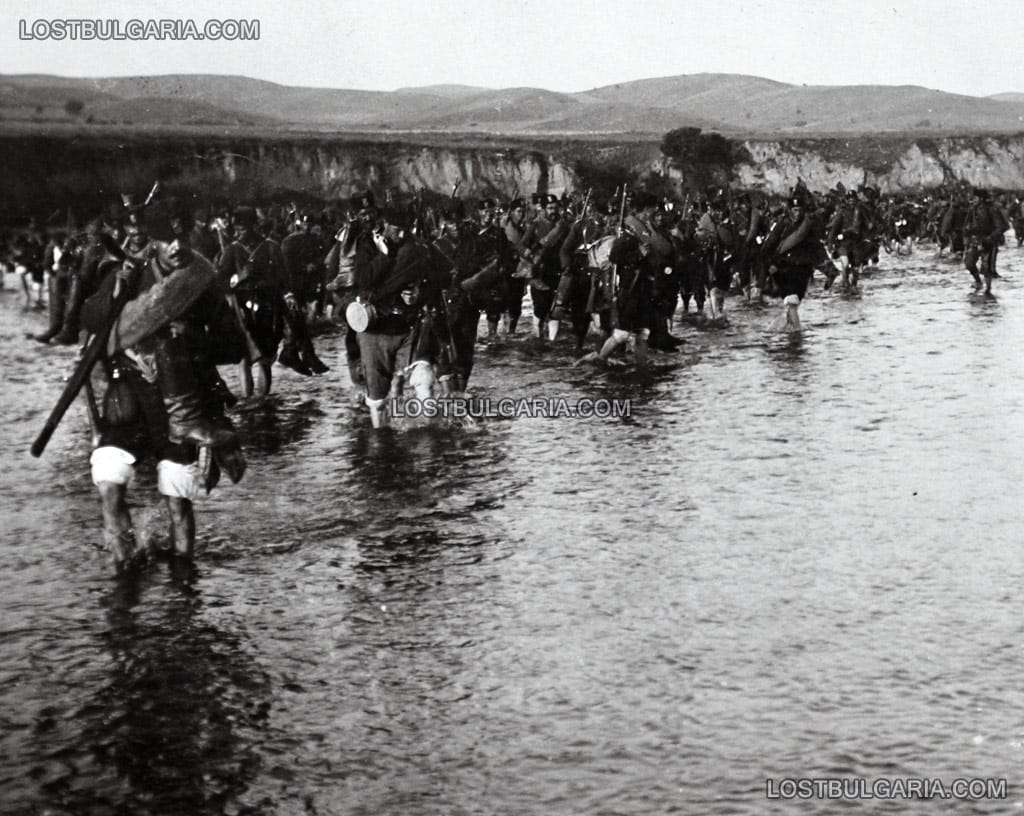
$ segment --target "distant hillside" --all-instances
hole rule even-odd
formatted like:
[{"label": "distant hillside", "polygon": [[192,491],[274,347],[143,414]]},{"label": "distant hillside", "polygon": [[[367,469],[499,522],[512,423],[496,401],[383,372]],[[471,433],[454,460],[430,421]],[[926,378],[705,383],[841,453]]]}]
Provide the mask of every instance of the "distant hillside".
[{"label": "distant hillside", "polygon": [[31,116],[65,117],[65,104],[71,100],[76,100],[88,106],[117,100],[114,96],[81,85],[82,80],[65,80],[59,77],[46,77],[28,76],[23,82],[21,77],[17,78],[0,77],[0,115],[4,118],[19,118]]},{"label": "distant hillside", "polygon": [[[176,75],[83,79],[38,75],[0,76],[0,117],[8,121],[47,121],[72,120],[137,121],[152,125],[186,125],[191,123],[256,124],[289,130],[352,131],[440,131],[509,134],[592,134],[641,133],[656,137],[670,129],[687,125],[734,134],[770,136],[911,132],[937,134],[990,132],[1002,133],[1024,131],[1024,94],[1007,93],[985,98],[951,94],[915,86],[797,86],[753,76],[709,73],[639,80],[573,93],[559,93],[540,88],[489,89],[455,84],[405,88],[392,92],[286,86],[245,77],[214,75]],[[84,103],[80,113],[70,114],[63,109],[69,98]]]},{"label": "distant hillside", "polygon": [[1024,129],[1024,103],[1011,104],[993,99],[957,95],[915,86],[795,86],[755,77],[723,74],[699,74],[644,80],[599,88],[587,92],[589,96],[612,101],[625,101],[686,111],[697,116],[764,133],[779,132],[884,132],[914,130],[974,131],[984,130],[1013,131]]},{"label": "distant hillside", "polygon": [[484,92],[435,105],[430,109],[394,121],[393,126],[414,129],[455,130],[459,131],[474,130],[497,132],[623,132],[638,131],[655,133],[682,126],[721,127],[723,123],[699,119],[681,112],[585,98],[577,94],[563,94],[536,88],[511,88]]},{"label": "distant hillside", "polygon": [[195,100],[154,97],[141,97],[104,103],[90,106],[90,114],[97,122],[125,122],[150,125],[174,122],[191,125],[265,125],[275,121],[264,117],[231,111]]},{"label": "distant hillside", "polygon": [[495,89],[483,87],[457,84],[437,84],[428,86],[414,87],[405,87],[397,89],[394,93],[401,94],[424,94],[453,99],[459,99]]},{"label": "distant hillside", "polygon": [[694,105],[709,107],[716,105],[723,106],[711,118],[734,119],[737,111],[727,105],[732,102],[762,98],[795,87],[764,78],[741,75],[705,73],[639,80],[602,87],[586,92],[587,97],[608,101],[622,102],[638,105],[678,109]]},{"label": "distant hillside", "polygon": [[122,98],[149,97],[159,96],[193,100],[232,110],[241,111],[290,123],[333,124],[338,126],[376,124],[407,113],[428,108],[439,100],[437,96],[418,94],[397,94],[389,92],[294,87],[243,77],[212,75],[168,75],[164,76],[117,78],[88,80],[96,89]]}]

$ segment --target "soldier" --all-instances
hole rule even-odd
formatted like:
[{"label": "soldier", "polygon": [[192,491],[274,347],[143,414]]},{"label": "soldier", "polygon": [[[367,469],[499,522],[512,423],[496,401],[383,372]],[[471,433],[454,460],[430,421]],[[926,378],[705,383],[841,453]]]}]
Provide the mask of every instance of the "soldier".
[{"label": "soldier", "polygon": [[[526,219],[528,206],[523,198],[515,198],[510,202],[507,216],[504,223],[504,230],[508,243],[513,250],[515,261],[520,262],[526,259],[528,251],[525,245],[528,227]],[[503,309],[488,312],[489,328],[492,321],[496,322],[503,311],[507,317],[507,336],[514,335],[522,309],[522,303],[526,288],[526,280],[514,275],[508,282],[508,297]]]},{"label": "soldier", "polygon": [[571,320],[577,350],[582,350],[591,320],[591,311],[596,307],[596,293],[592,299],[591,294],[600,283],[597,278],[601,273],[600,269],[591,268],[591,250],[600,240],[609,234],[605,219],[600,215],[601,207],[596,201],[588,200],[584,204],[579,216],[572,224],[560,250],[560,263],[562,272],[552,313],[552,318],[561,319],[567,314]]},{"label": "soldier", "polygon": [[534,318],[534,336],[541,340],[544,336],[544,325],[547,324],[547,337],[550,342],[556,340],[559,329],[559,321],[551,316],[555,295],[561,273],[559,251],[568,232],[568,223],[563,216],[560,200],[555,195],[548,194],[543,197],[543,210],[528,230],[523,242],[524,254],[534,265],[534,275],[529,282]]},{"label": "soldier", "polygon": [[678,303],[681,280],[679,258],[670,232],[675,215],[675,209],[672,203],[662,203],[652,212],[649,223],[651,231],[648,241],[651,248],[647,263],[653,269],[652,298],[656,318],[652,326],[649,344],[650,348],[662,351],[674,351],[684,342],[671,334],[673,318]]},{"label": "soldier", "polygon": [[[991,294],[992,279],[999,277],[995,267],[999,246],[1004,240],[1004,234],[1009,225],[1000,209],[991,202],[989,191],[977,187],[974,191],[974,197],[964,225],[965,243],[964,265],[973,277],[975,291],[982,288],[981,276],[984,275],[984,294]],[[981,265],[979,274],[979,260]]]},{"label": "soldier", "polygon": [[235,238],[224,249],[217,266],[221,279],[230,289],[229,302],[235,312],[245,340],[245,350],[240,363],[243,397],[263,397],[270,393],[272,382],[271,368],[282,336],[284,311],[294,296],[287,288],[287,277],[279,246],[271,240],[262,236],[257,228],[257,212],[250,207],[237,207],[233,215]]},{"label": "soldier", "polygon": [[194,250],[210,261],[216,263],[221,248],[217,230],[208,222],[208,217],[205,210],[197,210],[194,218],[195,224],[189,237]]},{"label": "soldier", "polygon": [[857,190],[848,190],[844,201],[838,208],[828,228],[828,241],[839,264],[840,284],[843,289],[851,288],[856,289],[861,268],[868,259],[865,237],[868,228],[867,217]]},{"label": "soldier", "polygon": [[938,232],[940,247],[940,254],[948,246],[954,255],[962,255],[965,250],[964,237],[964,226],[967,215],[967,208],[961,192],[953,189],[939,221]]},{"label": "soldier", "polygon": [[434,381],[433,359],[437,350],[432,347],[433,333],[422,328],[421,287],[431,274],[430,255],[427,247],[413,237],[410,230],[411,220],[408,213],[393,209],[385,211],[383,231],[381,235],[382,250],[367,267],[356,269],[356,283],[361,305],[370,306],[375,317],[357,336],[367,389],[366,403],[370,410],[373,428],[387,427],[389,417],[386,402],[396,375],[407,376],[419,400],[432,396]]},{"label": "soldier", "polygon": [[[92,476],[102,499],[104,537],[117,569],[129,567],[139,554],[126,497],[136,462],[149,453],[157,457],[157,487],[168,509],[174,553],[191,558],[196,538],[193,503],[203,489],[213,489],[222,468],[237,483],[246,466],[233,429],[223,412],[223,384],[217,374],[212,353],[218,341],[210,330],[226,307],[212,264],[190,249],[191,218],[185,210],[173,212],[166,226],[168,241],[148,245],[144,256],[135,256],[123,264],[107,261],[97,270],[109,272],[83,308],[83,324],[96,333],[111,319],[112,306],[122,288],[127,287],[131,297],[110,337],[116,350],[104,365],[108,378],[96,448],[91,457]],[[187,288],[190,298],[171,298],[167,295],[168,278],[172,285]],[[200,466],[200,447],[209,449],[206,469]]]},{"label": "soldier", "polygon": [[763,243],[768,232],[768,212],[766,200],[761,199],[757,204],[752,203],[750,207],[750,219],[744,239],[744,262],[747,269],[748,295],[748,299],[760,304],[765,283],[766,270],[760,248]]},{"label": "soldier", "polygon": [[1024,245],[1024,202],[1019,195],[1015,195],[1010,209],[1011,219],[1011,224],[1014,230],[1018,247]]},{"label": "soldier", "polygon": [[632,211],[624,218],[624,229],[639,240],[643,267],[651,285],[650,295],[655,317],[650,327],[650,346],[665,351],[674,350],[678,343],[669,333],[669,324],[677,303],[679,288],[678,260],[669,225],[670,211],[650,193],[642,192],[634,195]]},{"label": "soldier", "polygon": [[284,239],[280,247],[288,280],[286,288],[293,296],[287,303],[288,307],[284,317],[284,341],[278,358],[279,362],[304,375],[325,373],[328,369],[316,354],[308,326],[307,312],[312,312],[319,294],[319,287],[323,285],[324,251],[320,241],[311,231],[309,215],[296,213],[293,230]]},{"label": "soldier", "polygon": [[54,239],[48,244],[44,257],[44,265],[48,272],[48,300],[49,318],[48,329],[32,338],[42,343],[48,343],[53,339],[66,346],[77,342],[77,329],[72,333],[63,331],[66,316],[71,310],[71,305],[80,292],[79,268],[81,261],[81,249],[74,235],[69,234],[60,239]]},{"label": "soldier", "polygon": [[624,230],[615,239],[610,252],[610,261],[614,266],[612,272],[616,277],[613,283],[612,331],[599,352],[586,355],[577,362],[605,363],[615,351],[632,339],[634,343],[634,358],[638,365],[645,365],[647,360],[648,343],[654,323],[658,319],[653,300],[654,272],[653,262],[646,259],[657,257],[632,230]]},{"label": "soldier", "polygon": [[514,254],[504,231],[496,224],[497,204],[493,199],[485,198],[478,203],[476,221],[467,220],[457,223],[446,217],[442,225],[447,237],[433,244],[443,256],[442,270],[452,269],[445,275],[444,288],[438,300],[441,317],[438,326],[443,370],[439,376],[443,393],[458,393],[464,390],[472,371],[480,312],[488,309],[489,338],[493,339],[497,329],[497,318],[491,323],[490,315],[499,312],[508,299],[508,285],[514,264]]},{"label": "soldier", "polygon": [[785,327],[788,332],[800,331],[799,304],[806,295],[807,287],[822,253],[822,246],[810,202],[807,197],[797,195],[790,199],[787,212],[773,224],[763,246],[763,251],[769,260],[768,277],[769,295],[782,299],[785,307]]},{"label": "soldier", "polygon": [[97,272],[98,264],[106,256],[106,250],[101,239],[104,224],[98,216],[87,223],[79,254],[80,258],[77,268],[72,278],[71,285],[68,295],[63,327],[55,339],[60,344],[73,344],[78,341],[81,331],[81,311],[86,298],[94,293],[99,283]]},{"label": "soldier", "polygon": [[21,278],[26,300],[23,308],[41,310],[45,305],[42,298],[44,275],[44,257],[46,246],[35,218],[31,218],[24,232],[16,236],[12,248],[12,258],[16,272]]},{"label": "soldier", "polygon": [[694,301],[697,314],[703,313],[707,287],[707,270],[702,258],[701,246],[697,236],[697,224],[695,207],[684,207],[677,222],[670,232],[677,259],[677,272],[684,313],[688,313],[691,297]]},{"label": "soldier", "polygon": [[724,317],[725,298],[730,288],[732,278],[733,244],[736,239],[736,232],[726,212],[724,200],[717,197],[708,201],[705,212],[698,223],[696,230],[696,235],[700,249],[701,259],[705,267],[712,320]]},{"label": "soldier", "polygon": [[354,390],[353,403],[364,403],[366,382],[363,370],[357,333],[348,325],[345,315],[348,305],[355,301],[358,295],[356,283],[357,276],[366,276],[369,266],[381,252],[373,236],[378,218],[378,212],[373,194],[368,191],[351,196],[346,222],[336,234],[334,244],[324,260],[328,282],[325,288],[332,294],[334,305],[333,314],[340,314],[345,330],[346,363]]}]

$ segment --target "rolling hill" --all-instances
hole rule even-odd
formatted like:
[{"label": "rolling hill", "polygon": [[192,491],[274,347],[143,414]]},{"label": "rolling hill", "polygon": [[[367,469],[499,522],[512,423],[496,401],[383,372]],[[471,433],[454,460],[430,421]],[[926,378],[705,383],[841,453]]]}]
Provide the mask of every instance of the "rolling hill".
[{"label": "rolling hill", "polygon": [[753,76],[707,73],[630,81],[570,94],[535,88],[488,89],[465,85],[438,85],[404,88],[392,92],[286,86],[245,77],[216,75],[171,75],[81,79],[40,75],[0,75],[0,116],[7,120],[76,119],[63,110],[69,98],[84,103],[79,117],[103,121],[160,124],[225,124],[340,131],[381,130],[518,134],[595,134],[642,133],[654,136],[676,127],[691,126],[728,133],[794,135],[906,132],[950,133],[967,132],[1015,132],[1024,130],[1024,94],[1007,93],[989,97],[970,97],[914,86],[802,86]]},{"label": "rolling hill", "polygon": [[589,90],[590,96],[610,101],[634,100],[651,106],[682,110],[710,120],[721,120],[732,126],[764,133],[780,132],[799,133],[874,132],[914,130],[955,131],[997,130],[1008,131],[1024,130],[1024,103],[952,94],[916,86],[796,86],[750,76],[720,74],[699,74],[643,80]]}]

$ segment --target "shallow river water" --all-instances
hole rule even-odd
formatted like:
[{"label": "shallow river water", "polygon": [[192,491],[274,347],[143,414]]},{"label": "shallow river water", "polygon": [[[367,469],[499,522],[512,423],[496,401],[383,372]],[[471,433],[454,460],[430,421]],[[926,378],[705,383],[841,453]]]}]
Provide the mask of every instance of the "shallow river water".
[{"label": "shallow river water", "polygon": [[[73,361],[73,349],[45,349],[22,338],[44,318],[21,310],[21,293],[0,292],[3,466],[0,478],[0,811],[6,814],[566,814],[913,812],[1005,813],[1024,803],[1024,385],[1024,255],[1009,235],[993,299],[971,294],[967,272],[924,246],[908,258],[887,257],[863,280],[860,298],[821,292],[819,277],[801,311],[806,331],[794,337],[769,330],[781,307],[753,308],[732,301],[725,328],[679,316],[682,354],[656,355],[650,371],[573,369],[569,344],[541,353],[521,339],[478,350],[475,395],[630,398],[629,419],[517,418],[376,434],[348,405],[339,334],[317,338],[332,373],[311,381],[278,368],[273,398],[235,415],[246,440],[250,471],[239,485],[225,484],[198,505],[199,545],[193,572],[161,560],[132,579],[114,580],[101,551],[99,505],[88,474],[89,434],[84,407],[76,403],[39,461],[27,454]],[[798,802],[768,798],[767,779],[800,778],[1006,778],[1007,799],[978,801]],[[131,497],[140,516],[155,499],[152,475],[142,472]]]}]

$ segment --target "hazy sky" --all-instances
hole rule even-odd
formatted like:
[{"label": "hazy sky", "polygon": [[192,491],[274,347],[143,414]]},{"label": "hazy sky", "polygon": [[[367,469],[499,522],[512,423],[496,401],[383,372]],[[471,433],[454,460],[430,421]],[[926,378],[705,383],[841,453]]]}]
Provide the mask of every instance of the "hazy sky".
[{"label": "hazy sky", "polygon": [[[973,95],[1024,90],[1024,5],[1017,0],[991,0],[982,4],[949,0],[768,0],[653,0],[649,2],[598,0],[499,0],[403,2],[372,0],[311,3],[261,0],[198,2],[191,0],[101,0],[3,0],[3,36],[0,40],[0,73],[52,73],[71,76],[195,73],[241,74],[286,84],[384,90],[435,83],[457,83],[492,87],[535,86],[561,91],[576,91],[632,79],[704,72],[742,73],[805,84],[912,84]],[[18,20],[69,18],[195,19],[200,25],[210,17],[260,19],[259,42],[125,42],[21,41]]]}]

